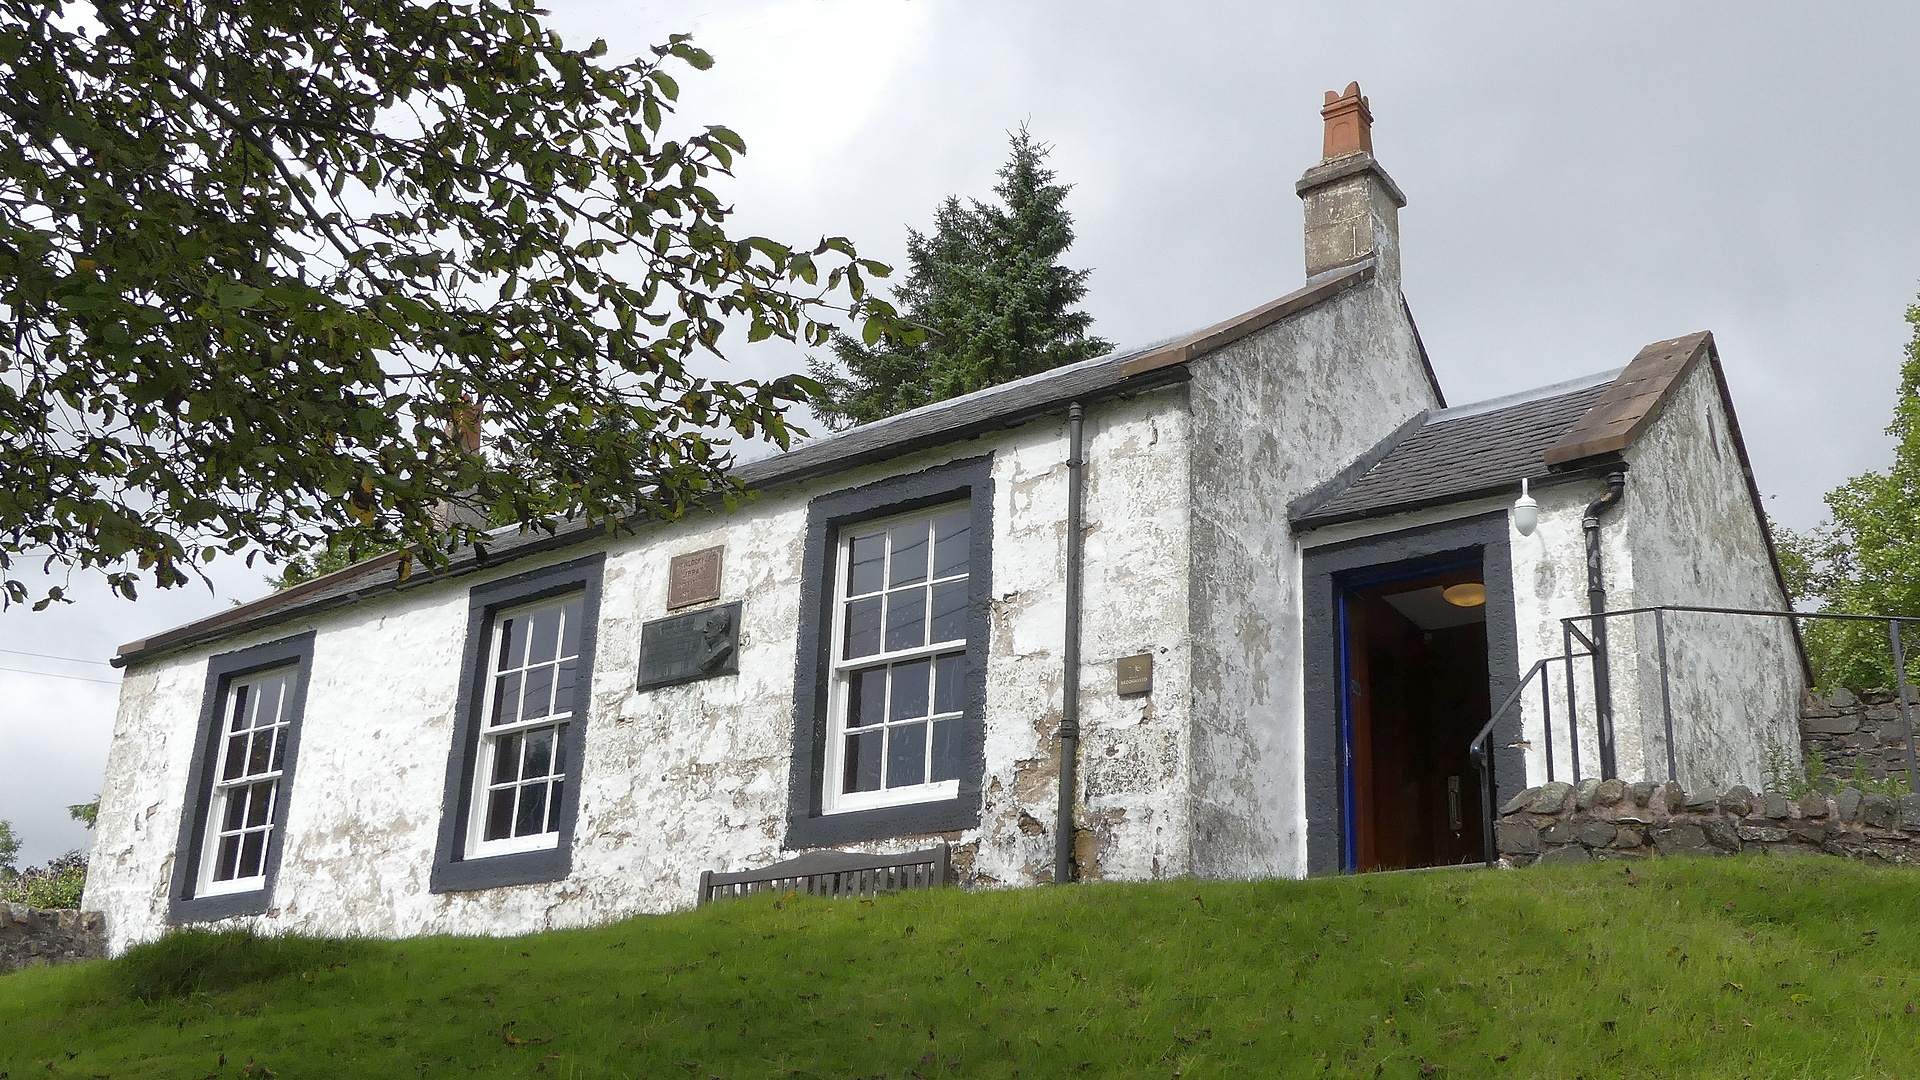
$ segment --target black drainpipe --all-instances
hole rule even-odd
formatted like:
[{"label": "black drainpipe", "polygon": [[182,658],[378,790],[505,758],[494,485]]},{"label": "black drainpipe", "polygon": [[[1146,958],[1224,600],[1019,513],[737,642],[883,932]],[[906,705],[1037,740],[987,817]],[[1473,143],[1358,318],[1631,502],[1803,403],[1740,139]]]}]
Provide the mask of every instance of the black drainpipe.
[{"label": "black drainpipe", "polygon": [[1588,504],[1583,521],[1586,551],[1589,603],[1593,632],[1596,723],[1602,779],[1613,779],[1617,776],[1608,655],[1607,620],[1598,617],[1607,607],[1601,549],[1601,514],[1622,500],[1625,482],[1625,472],[1615,471],[1608,475],[1606,492]]},{"label": "black drainpipe", "polygon": [[1058,736],[1060,758],[1058,798],[1054,837],[1054,883],[1065,884],[1074,880],[1073,849],[1077,759],[1081,596],[1083,457],[1083,407],[1076,401],[1068,409],[1069,444],[1065,566],[1065,638],[1063,648],[1063,682],[1062,713]]}]

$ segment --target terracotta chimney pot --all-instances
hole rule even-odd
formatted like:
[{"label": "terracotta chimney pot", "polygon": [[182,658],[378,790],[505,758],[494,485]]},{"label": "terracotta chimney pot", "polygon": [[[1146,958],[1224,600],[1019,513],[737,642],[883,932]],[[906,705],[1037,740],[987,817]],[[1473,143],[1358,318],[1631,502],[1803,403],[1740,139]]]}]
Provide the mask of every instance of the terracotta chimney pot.
[{"label": "terracotta chimney pot", "polygon": [[1372,153],[1371,130],[1372,117],[1369,106],[1356,81],[1350,83],[1343,92],[1327,91],[1322,113],[1325,123],[1323,160],[1330,160],[1359,152]]}]

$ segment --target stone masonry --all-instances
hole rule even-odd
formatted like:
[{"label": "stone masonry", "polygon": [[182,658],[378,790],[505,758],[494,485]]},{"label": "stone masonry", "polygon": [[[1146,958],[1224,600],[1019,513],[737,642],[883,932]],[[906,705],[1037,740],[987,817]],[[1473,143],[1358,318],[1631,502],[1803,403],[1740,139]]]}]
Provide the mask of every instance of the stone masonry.
[{"label": "stone masonry", "polygon": [[1737,786],[1723,793],[1687,793],[1678,785],[1588,780],[1577,786],[1558,781],[1523,791],[1503,806],[1496,827],[1496,844],[1504,860],[1512,865],[1642,859],[1652,855],[1718,855],[1763,853],[1776,856],[1831,855],[1881,863],[1920,864],[1920,795],[1893,796],[1846,787],[1830,792],[1812,791],[1797,799],[1776,793],[1756,794]]},{"label": "stone masonry", "polygon": [[0,975],[31,966],[65,963],[98,958],[104,955],[105,924],[102,914],[68,909],[56,910],[39,909],[13,903],[0,903]]},{"label": "stone masonry", "polygon": [[[1893,691],[1881,689],[1866,690],[1857,695],[1843,688],[1824,699],[1810,694],[1803,702],[1801,728],[1805,759],[1824,779],[1838,785],[1853,781],[1875,782],[1908,775],[1908,734]],[[1920,713],[1920,703],[1912,707]]]}]

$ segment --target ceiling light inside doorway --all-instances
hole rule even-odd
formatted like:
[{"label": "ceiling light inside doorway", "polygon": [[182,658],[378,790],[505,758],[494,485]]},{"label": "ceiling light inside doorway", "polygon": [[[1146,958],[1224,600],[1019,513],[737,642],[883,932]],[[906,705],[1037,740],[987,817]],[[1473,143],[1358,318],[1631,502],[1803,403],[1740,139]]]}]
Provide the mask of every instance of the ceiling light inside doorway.
[{"label": "ceiling light inside doorway", "polygon": [[1483,606],[1486,601],[1485,585],[1475,582],[1452,585],[1444,589],[1442,595],[1447,602],[1457,607],[1468,608]]}]

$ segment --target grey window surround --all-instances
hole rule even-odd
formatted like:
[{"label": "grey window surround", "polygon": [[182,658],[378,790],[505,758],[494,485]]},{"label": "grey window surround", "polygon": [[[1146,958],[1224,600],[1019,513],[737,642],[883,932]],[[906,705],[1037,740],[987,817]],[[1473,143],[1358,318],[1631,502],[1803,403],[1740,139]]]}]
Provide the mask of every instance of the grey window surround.
[{"label": "grey window surround", "polygon": [[[564,880],[570,872],[572,842],[580,795],[586,731],[592,700],[593,665],[597,648],[598,613],[605,554],[598,554],[475,586],[469,593],[469,614],[442,807],[442,817],[430,879],[430,892],[438,894]],[[580,659],[576,677],[575,708],[562,743],[572,770],[563,791],[558,842],[554,848],[475,858],[465,856],[480,726],[478,712],[488,671],[484,655],[491,641],[495,614],[503,609],[576,592],[582,595]]]},{"label": "grey window surround", "polygon": [[[1480,548],[1486,599],[1489,687],[1495,707],[1518,685],[1518,649],[1507,513],[1503,511],[1353,540],[1306,551],[1303,557],[1305,728],[1305,802],[1308,836],[1308,873],[1314,875],[1340,872],[1344,835],[1340,773],[1340,654],[1338,604],[1342,579],[1352,573],[1399,563],[1420,561]],[[1518,792],[1525,775],[1521,750],[1512,746],[1520,737],[1520,716],[1516,711],[1493,734],[1497,803]]]},{"label": "grey window surround", "polygon": [[[794,733],[790,771],[788,827],[783,847],[793,850],[959,830],[976,826],[980,819],[984,770],[986,663],[990,625],[993,486],[990,455],[961,460],[815,498],[808,506],[795,677]],[[834,599],[834,557],[841,529],[866,521],[965,500],[970,504],[970,520],[966,704],[962,722],[964,745],[957,796],[948,800],[830,814],[822,813],[832,671],[830,629]]]},{"label": "grey window surround", "polygon": [[[211,657],[208,663],[203,701],[190,768],[169,896],[167,922],[177,925],[268,912],[284,845],[286,817],[295,773],[308,684],[312,666],[315,632],[310,632]],[[290,664],[297,666],[288,708],[288,723],[281,775],[264,865],[264,883],[260,889],[202,897],[195,896],[213,786],[213,774],[221,743],[216,733],[224,718],[223,707],[229,685],[237,678]]]}]

